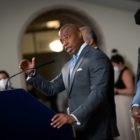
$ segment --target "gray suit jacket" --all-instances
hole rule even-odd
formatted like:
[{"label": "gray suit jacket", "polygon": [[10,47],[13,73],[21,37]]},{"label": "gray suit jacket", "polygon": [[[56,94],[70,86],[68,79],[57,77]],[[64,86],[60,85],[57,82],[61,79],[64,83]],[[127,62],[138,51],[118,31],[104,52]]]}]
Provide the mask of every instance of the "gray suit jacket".
[{"label": "gray suit jacket", "polygon": [[37,75],[29,80],[28,82],[37,88],[42,90],[45,94],[50,95],[57,94],[63,90],[67,91],[68,98],[68,102],[70,113],[73,113],[78,119],[81,123],[81,125],[74,125],[77,133],[81,138],[79,139],[88,140],[97,140],[109,138],[119,135],[118,130],[116,124],[116,118],[114,98],[114,80],[113,69],[112,65],[110,61],[104,53],[98,49],[91,48],[87,46],[82,51],[79,57],[76,65],[73,71],[71,81],[69,81],[69,67],[70,61],[64,65],[60,74],[54,79],[52,81],[44,80],[41,76]]}]

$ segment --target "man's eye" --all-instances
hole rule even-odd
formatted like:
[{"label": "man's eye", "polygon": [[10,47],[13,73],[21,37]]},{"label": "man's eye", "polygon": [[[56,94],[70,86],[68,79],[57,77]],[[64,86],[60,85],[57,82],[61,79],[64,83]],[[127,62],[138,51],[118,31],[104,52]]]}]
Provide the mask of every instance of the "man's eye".
[{"label": "man's eye", "polygon": [[65,39],[68,39],[70,37],[66,36]]},{"label": "man's eye", "polygon": [[64,38],[67,39],[71,38],[70,37],[70,35],[68,35]]}]

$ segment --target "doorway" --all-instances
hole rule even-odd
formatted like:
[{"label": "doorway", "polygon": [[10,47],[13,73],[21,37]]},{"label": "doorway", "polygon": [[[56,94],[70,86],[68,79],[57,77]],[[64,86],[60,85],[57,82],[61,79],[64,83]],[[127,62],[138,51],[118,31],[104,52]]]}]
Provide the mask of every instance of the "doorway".
[{"label": "doorway", "polygon": [[[22,38],[21,44],[22,48],[21,47],[22,53],[22,58],[31,60],[33,56],[34,57],[36,58],[36,65],[38,65],[44,62],[54,60],[55,62],[49,65],[43,67],[37,70],[37,72],[43,76],[46,79],[50,80],[54,78],[60,73],[62,66],[70,59],[70,55],[66,54],[61,45],[59,41],[58,34],[60,27],[67,23],[73,23],[78,25],[79,27],[84,26],[89,26],[95,30],[93,31],[99,30],[94,26],[96,23],[90,20],[87,15],[86,15],[75,10],[71,10],[70,8],[65,9],[59,8],[57,9],[48,11],[44,11],[33,19],[29,24],[26,29]],[[48,106],[54,110],[56,112],[65,112],[67,107],[67,102],[66,93],[64,92],[58,95],[52,97],[48,97],[42,93],[38,90],[27,84],[26,83],[26,87],[29,92],[44,104]],[[58,45],[59,47],[58,51],[56,48],[56,45],[58,49]]]}]

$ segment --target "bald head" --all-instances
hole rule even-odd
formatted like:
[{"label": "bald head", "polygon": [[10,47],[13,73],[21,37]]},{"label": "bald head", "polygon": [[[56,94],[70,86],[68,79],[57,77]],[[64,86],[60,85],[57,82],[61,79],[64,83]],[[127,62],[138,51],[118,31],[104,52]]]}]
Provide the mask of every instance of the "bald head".
[{"label": "bald head", "polygon": [[79,27],[78,29],[77,25],[73,24],[67,24],[63,25],[60,29],[59,34],[59,37],[61,33],[65,32],[69,33],[67,32],[73,32],[77,33],[80,32]]},{"label": "bald head", "polygon": [[95,34],[90,27],[86,26],[84,26],[80,28],[81,34],[82,32],[83,39],[89,46],[94,47],[96,44],[97,38]]},{"label": "bald head", "polygon": [[72,54],[76,54],[81,46],[84,42],[82,36],[82,35],[78,27],[74,24],[66,24],[60,28],[59,34],[60,40],[63,45],[63,46],[67,53]]},{"label": "bald head", "polygon": [[90,32],[91,30],[92,29],[88,26],[83,26],[79,28],[81,32],[82,31],[85,31]]}]

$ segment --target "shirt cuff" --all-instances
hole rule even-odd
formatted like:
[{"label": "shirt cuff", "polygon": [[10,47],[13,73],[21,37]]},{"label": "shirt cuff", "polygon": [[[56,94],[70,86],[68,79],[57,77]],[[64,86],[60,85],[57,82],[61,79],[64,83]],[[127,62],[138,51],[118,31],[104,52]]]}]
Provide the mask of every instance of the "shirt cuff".
[{"label": "shirt cuff", "polygon": [[140,105],[138,104],[133,104],[132,107],[139,107]]},{"label": "shirt cuff", "polygon": [[74,114],[70,114],[76,121],[77,126],[78,125],[82,125],[81,124],[80,122]]},{"label": "shirt cuff", "polygon": [[138,104],[133,104],[130,109],[129,111],[132,112],[133,107],[140,107],[140,105]]},{"label": "shirt cuff", "polygon": [[28,76],[26,80],[27,81],[36,75],[36,70],[33,70]]},{"label": "shirt cuff", "polygon": [[32,77],[28,76],[26,79],[26,81],[30,80]]}]

